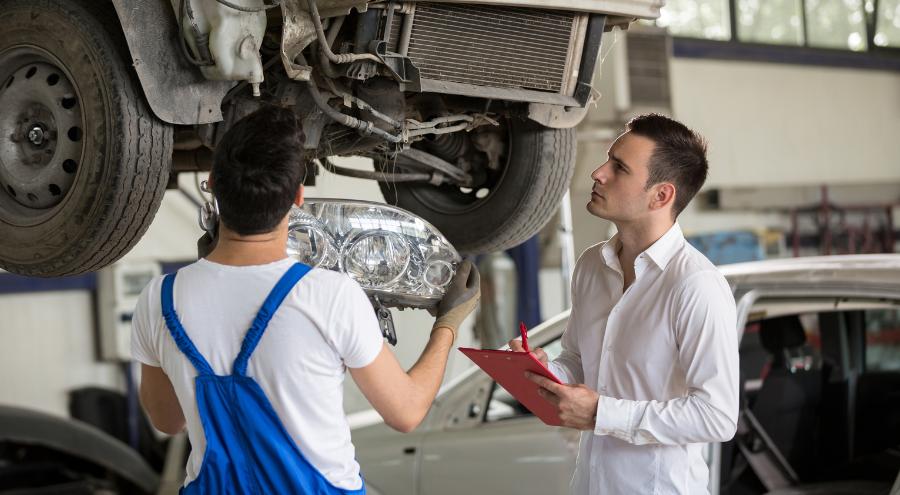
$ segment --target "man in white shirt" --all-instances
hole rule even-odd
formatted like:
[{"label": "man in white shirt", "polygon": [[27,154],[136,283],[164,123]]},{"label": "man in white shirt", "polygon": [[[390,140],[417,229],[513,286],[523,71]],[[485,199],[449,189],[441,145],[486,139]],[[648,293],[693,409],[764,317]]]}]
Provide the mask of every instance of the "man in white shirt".
[{"label": "man in white shirt", "polygon": [[[562,340],[562,354],[547,366],[566,384],[560,385],[532,373],[528,376],[541,386],[540,395],[557,406],[564,426],[583,430],[571,491],[576,494],[706,494],[709,475],[703,456],[704,443],[729,441],[735,433],[738,416],[738,348],[735,303],[727,281],[703,255],[687,243],[675,219],[705,182],[707,174],[706,144],[701,137],[677,121],[654,114],[634,118],[609,149],[607,161],[592,173],[593,185],[588,212],[615,223],[618,232],[612,239],[586,249],[575,266],[572,282],[572,311]],[[522,350],[521,341],[510,341],[512,350]],[[547,354],[538,349],[535,355],[547,364]]]},{"label": "man in white shirt", "polygon": [[[221,416],[229,411],[198,409],[199,381],[238,375],[256,382],[272,407],[287,439],[300,450],[295,463],[270,467],[272,472],[253,475],[261,483],[280,473],[292,474],[292,466],[309,462],[309,478],[336,493],[363,493],[364,489],[342,404],[342,385],[347,370],[386,424],[405,433],[415,428],[427,413],[440,385],[451,348],[462,320],[473,310],[480,294],[477,270],[467,262],[462,263],[437,310],[437,317],[422,356],[407,373],[384,342],[372,308],[360,286],[344,274],[313,268],[294,284],[263,328],[254,351],[238,365],[247,333],[269,292],[296,263],[286,256],[289,209],[303,202],[303,136],[298,118],[289,110],[266,106],[239,121],[228,131],[217,148],[209,180],[220,211],[218,234],[213,252],[179,271],[168,297],[161,277],[154,279],[142,293],[134,315],[132,347],[134,358],[142,363],[140,399],[155,428],[173,435],[186,427],[193,448],[186,467],[186,485],[196,487],[198,492],[223,493],[210,485],[225,486],[243,474],[232,470],[250,469],[237,458],[225,458],[217,438],[208,455],[209,435],[224,436],[204,414]],[[249,457],[259,445],[229,445]],[[174,301],[174,311],[164,316],[162,299]],[[277,490],[281,493],[298,493],[297,487]],[[276,493],[258,486],[253,492]],[[253,424],[241,424],[237,429],[252,429]]]}]

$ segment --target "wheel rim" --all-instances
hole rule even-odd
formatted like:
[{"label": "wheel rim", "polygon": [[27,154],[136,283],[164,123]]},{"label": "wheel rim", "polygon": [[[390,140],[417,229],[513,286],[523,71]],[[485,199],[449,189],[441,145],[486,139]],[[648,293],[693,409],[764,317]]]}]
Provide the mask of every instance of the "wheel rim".
[{"label": "wheel rim", "polygon": [[510,167],[511,154],[513,136],[511,126],[507,120],[503,133],[506,139],[505,152],[502,156],[499,170],[492,170],[488,168],[485,180],[480,184],[472,188],[466,188],[449,185],[416,187],[411,189],[411,194],[422,204],[426,205],[435,212],[446,215],[462,215],[476,210],[490,200],[502,183]]},{"label": "wheel rim", "polygon": [[36,47],[15,47],[0,54],[0,108],[5,109],[0,116],[0,210],[0,219],[16,225],[32,225],[44,221],[58,210],[73,188],[82,158],[84,146],[84,129],[81,99],[68,71],[51,55]]}]

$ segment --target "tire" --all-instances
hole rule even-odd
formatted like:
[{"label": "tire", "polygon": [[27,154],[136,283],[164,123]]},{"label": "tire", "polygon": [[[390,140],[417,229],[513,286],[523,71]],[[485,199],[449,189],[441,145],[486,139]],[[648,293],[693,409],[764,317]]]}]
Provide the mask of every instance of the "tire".
[{"label": "tire", "polygon": [[501,169],[489,185],[487,196],[480,199],[472,195],[478,193],[480,187],[470,192],[454,186],[436,186],[418,183],[379,183],[383,196],[387,202],[417,214],[431,223],[446,236],[459,252],[466,254],[479,254],[503,250],[520,244],[536,234],[554,215],[570,184],[575,165],[576,142],[574,129],[549,129],[530,121],[510,120],[507,124],[505,161],[501,159]]},{"label": "tire", "polygon": [[97,270],[119,259],[134,246],[149,226],[161,202],[169,176],[172,148],[172,127],[158,120],[147,107],[131,67],[131,62],[112,4],[87,0],[7,0],[0,5],[0,93],[0,207],[0,268],[19,274],[34,276],[64,276]]}]

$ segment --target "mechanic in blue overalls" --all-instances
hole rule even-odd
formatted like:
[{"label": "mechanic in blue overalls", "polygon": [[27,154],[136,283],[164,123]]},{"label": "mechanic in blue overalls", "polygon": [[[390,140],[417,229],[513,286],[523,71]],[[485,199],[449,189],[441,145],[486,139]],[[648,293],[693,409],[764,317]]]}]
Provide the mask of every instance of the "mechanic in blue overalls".
[{"label": "mechanic in blue overalls", "polygon": [[267,106],[238,121],[223,138],[215,152],[210,182],[220,213],[216,245],[208,255],[170,275],[154,279],[142,293],[133,318],[132,356],[142,363],[140,398],[155,428],[172,435],[186,427],[192,447],[183,494],[362,494],[365,490],[342,404],[342,385],[346,369],[388,425],[404,433],[413,430],[425,416],[439,388],[459,324],[473,309],[479,296],[478,271],[468,263],[461,264],[440,306],[428,343],[416,364],[406,373],[385,343],[370,303],[358,284],[342,273],[310,268],[286,258],[289,208],[302,203],[305,166],[302,157],[303,134],[296,115],[288,110]]}]

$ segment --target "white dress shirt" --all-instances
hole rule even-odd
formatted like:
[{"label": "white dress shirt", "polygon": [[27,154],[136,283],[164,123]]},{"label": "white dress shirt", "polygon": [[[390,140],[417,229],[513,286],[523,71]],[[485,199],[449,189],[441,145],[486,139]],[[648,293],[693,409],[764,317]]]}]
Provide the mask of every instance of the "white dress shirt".
[{"label": "white dress shirt", "polygon": [[583,383],[600,394],[595,430],[583,432],[571,490],[575,494],[706,494],[709,474],[702,452],[705,442],[725,442],[734,436],[738,415],[738,389],[739,369],[735,303],[729,286],[715,266],[685,240],[678,223],[635,260],[635,280],[623,294],[624,276],[617,255],[619,244],[618,236],[585,250],[576,265],[572,281],[572,312],[562,339],[562,354],[550,364],[550,369],[567,383]]}]

